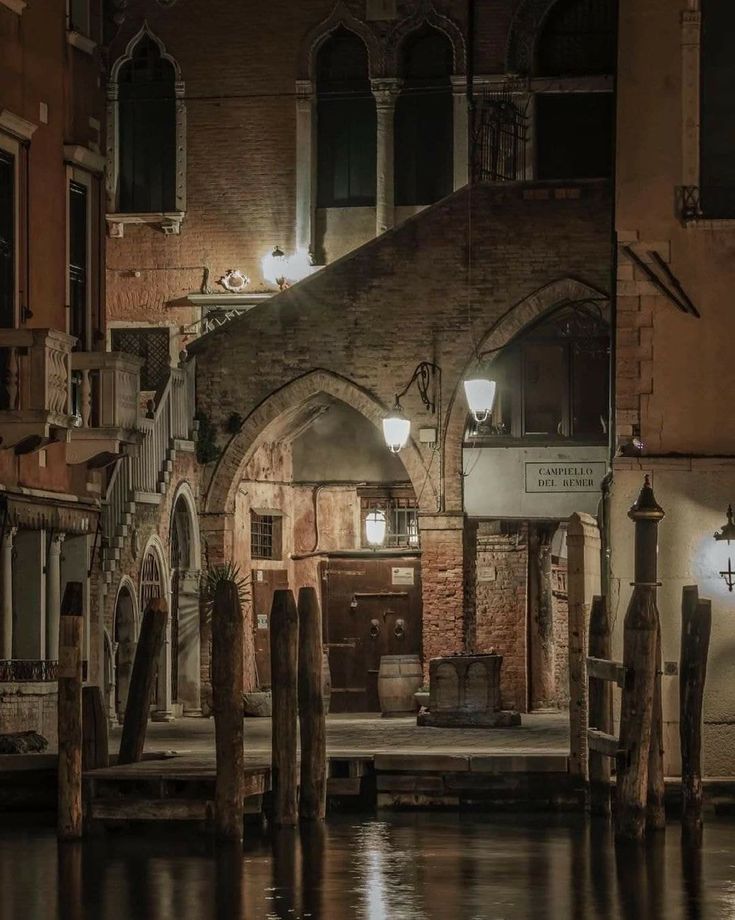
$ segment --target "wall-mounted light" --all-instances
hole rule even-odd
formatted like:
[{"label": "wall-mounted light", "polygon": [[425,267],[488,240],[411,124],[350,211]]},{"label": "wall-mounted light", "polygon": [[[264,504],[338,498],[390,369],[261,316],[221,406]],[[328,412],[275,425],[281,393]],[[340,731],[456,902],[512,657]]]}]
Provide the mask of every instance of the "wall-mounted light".
[{"label": "wall-mounted light", "polygon": [[406,394],[411,386],[415,381],[422,402],[426,409],[433,414],[436,410],[435,402],[429,397],[429,387],[435,376],[441,376],[441,371],[438,365],[428,362],[421,362],[416,367],[409,381],[402,391],[396,394],[394,405],[390,412],[383,420],[383,430],[385,442],[391,452],[397,453],[405,446],[410,435],[411,423],[404,413],[399,399]]},{"label": "wall-mounted light", "polygon": [[464,380],[464,388],[468,406],[476,422],[481,423],[487,420],[492,411],[496,389],[496,382],[488,379],[480,378]]},{"label": "wall-mounted light", "polygon": [[263,279],[268,283],[276,286],[282,291],[311,274],[315,269],[310,255],[306,250],[300,249],[288,257],[280,246],[276,245],[271,252],[264,256],[261,262]]},{"label": "wall-mounted light", "polygon": [[[735,542],[735,523],[733,523],[733,510],[731,505],[729,505],[726,513],[727,521],[720,531],[716,532],[713,536],[716,541],[726,541],[728,548],[733,540]],[[720,576],[724,579],[731,593],[735,584],[735,571],[733,568],[729,548],[727,552],[727,568],[719,572]]]},{"label": "wall-mounted light", "polygon": [[384,545],[387,529],[387,519],[384,511],[380,510],[375,510],[367,513],[365,524],[367,541],[370,546],[377,548]]}]

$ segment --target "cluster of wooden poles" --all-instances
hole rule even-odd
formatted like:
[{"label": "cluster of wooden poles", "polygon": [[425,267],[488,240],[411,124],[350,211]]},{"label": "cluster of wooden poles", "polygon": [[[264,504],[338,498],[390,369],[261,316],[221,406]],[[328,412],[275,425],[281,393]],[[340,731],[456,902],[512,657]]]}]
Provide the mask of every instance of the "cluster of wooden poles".
[{"label": "cluster of wooden poles", "polygon": [[[325,704],[322,693],[322,635],[321,612],[314,587],[301,588],[297,605],[291,590],[276,590],[271,613],[272,733],[272,822],[280,826],[294,825],[300,820],[321,820],[325,817],[327,776]],[[58,715],[59,756],[58,777],[58,838],[79,839],[83,833],[82,770],[107,766],[107,727],[99,688],[82,688],[82,584],[68,583],[61,608]],[[215,835],[222,840],[241,840],[243,835],[244,757],[244,712],[243,689],[244,623],[237,581],[223,578],[216,586],[212,609],[212,679],[216,758],[214,817]],[[153,597],[144,614],[130,681],[118,761],[119,765],[139,761],[143,752],[149,707],[168,616],[165,600]],[[301,745],[300,771],[298,752],[299,724]]]},{"label": "cluster of wooden poles", "polygon": [[[589,761],[590,811],[599,814],[610,815],[611,758],[616,766],[615,810],[615,832],[619,840],[642,840],[648,832],[665,828],[664,742],[661,683],[662,673],[661,628],[656,596],[657,582],[658,524],[664,516],[646,476],[640,495],[628,514],[635,524],[635,580],[624,623],[623,662],[610,661],[610,624],[604,598],[594,598],[589,625]],[[679,671],[680,707],[680,740],[682,764],[682,821],[686,831],[701,832],[702,823],[701,732],[704,687],[711,626],[711,601],[699,599],[696,585],[683,588],[681,643]],[[612,735],[612,681],[622,687],[619,738]]]},{"label": "cluster of wooden poles", "polygon": [[[278,826],[293,826],[300,820],[322,820],[325,816],[327,779],[325,706],[322,694],[322,636],[321,613],[315,588],[300,588],[297,605],[291,590],[275,590],[270,617],[272,704],[272,822]],[[236,583],[224,580],[216,587],[212,615],[212,681],[217,767],[215,797],[215,833],[219,839],[236,840],[243,838],[243,621]],[[297,747],[299,727],[301,744],[300,772]]]}]

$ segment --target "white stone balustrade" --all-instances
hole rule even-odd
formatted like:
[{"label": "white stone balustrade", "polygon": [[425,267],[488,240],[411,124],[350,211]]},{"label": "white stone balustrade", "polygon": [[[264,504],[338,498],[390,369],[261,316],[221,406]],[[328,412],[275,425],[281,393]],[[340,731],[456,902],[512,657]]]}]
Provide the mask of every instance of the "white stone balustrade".
[{"label": "white stone balustrade", "polygon": [[0,366],[2,377],[0,391],[0,448],[4,449],[24,444],[31,450],[51,441],[63,439],[73,423],[70,411],[71,351],[76,339],[65,333],[51,329],[0,329]]},{"label": "white stone balustrade", "polygon": [[139,412],[140,390],[140,375],[143,359],[120,352],[74,352],[71,359],[76,393],[76,409],[75,426],[67,452],[68,463],[86,463],[96,457],[119,455],[125,447],[139,444],[141,440]]}]

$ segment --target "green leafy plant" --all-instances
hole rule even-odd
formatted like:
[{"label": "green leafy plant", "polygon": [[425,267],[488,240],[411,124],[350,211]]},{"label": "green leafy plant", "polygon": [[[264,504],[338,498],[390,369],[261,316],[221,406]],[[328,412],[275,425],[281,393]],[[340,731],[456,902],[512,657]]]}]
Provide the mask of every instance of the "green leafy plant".
[{"label": "green leafy plant", "polygon": [[240,605],[250,599],[251,591],[250,577],[242,575],[238,566],[231,561],[222,565],[209,568],[203,573],[201,591],[208,613],[212,611],[216,592],[219,585],[225,582],[229,582],[235,585]]}]

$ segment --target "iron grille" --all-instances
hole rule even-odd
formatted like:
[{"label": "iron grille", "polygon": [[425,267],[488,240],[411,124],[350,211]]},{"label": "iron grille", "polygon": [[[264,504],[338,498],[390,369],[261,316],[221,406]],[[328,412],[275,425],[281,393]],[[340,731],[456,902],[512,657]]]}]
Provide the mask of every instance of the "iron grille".
[{"label": "iron grille", "polygon": [[361,502],[363,529],[363,545],[368,545],[365,532],[365,520],[369,512],[375,510],[380,510],[384,512],[387,520],[385,546],[390,548],[405,547],[415,549],[419,548],[418,511],[415,500],[411,498],[389,497],[362,497]]},{"label": "iron grille", "polygon": [[251,512],[251,559],[274,559],[275,542],[274,538],[275,530],[275,516],[266,514],[260,514],[256,512]]},{"label": "iron grille", "polygon": [[121,328],[112,330],[111,337],[112,350],[123,352],[143,358],[145,363],[141,369],[141,389],[158,391],[164,387],[170,371],[169,329],[165,328]]},{"label": "iron grille", "polygon": [[476,109],[473,137],[472,171],[474,181],[509,182],[523,178],[526,167],[527,119],[525,105],[522,110],[508,90],[494,92],[487,91],[481,96]]}]

